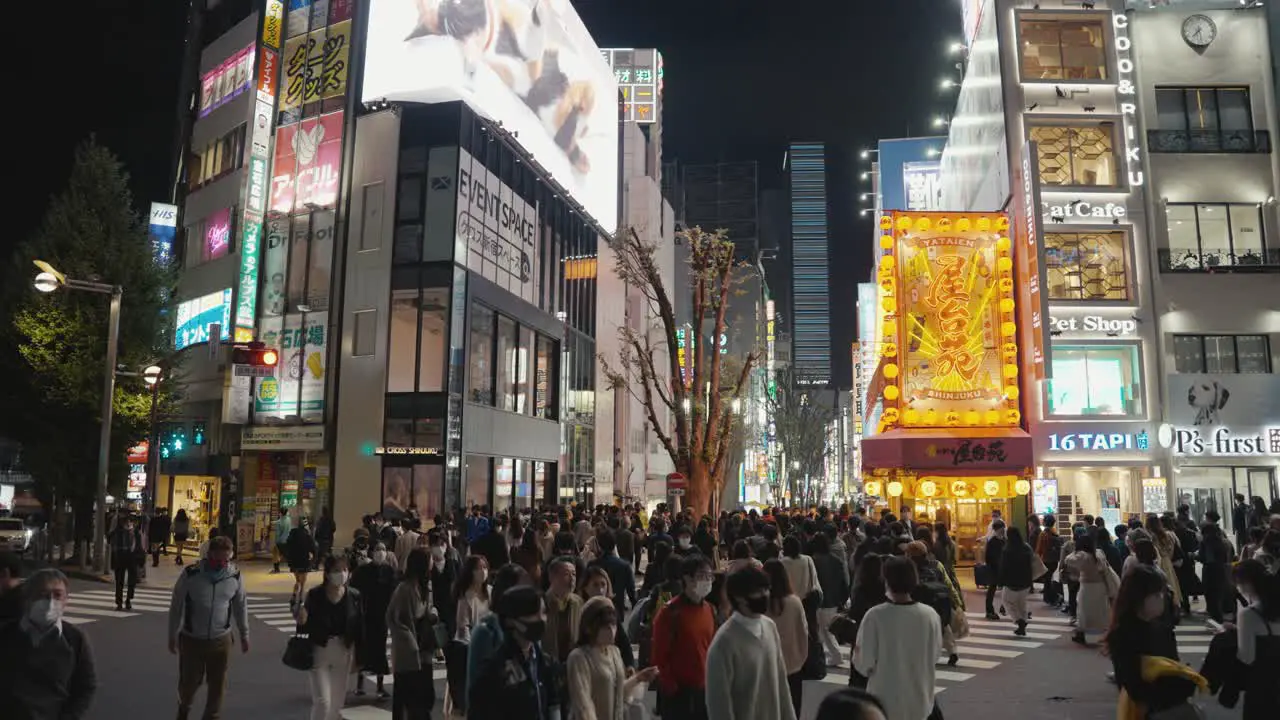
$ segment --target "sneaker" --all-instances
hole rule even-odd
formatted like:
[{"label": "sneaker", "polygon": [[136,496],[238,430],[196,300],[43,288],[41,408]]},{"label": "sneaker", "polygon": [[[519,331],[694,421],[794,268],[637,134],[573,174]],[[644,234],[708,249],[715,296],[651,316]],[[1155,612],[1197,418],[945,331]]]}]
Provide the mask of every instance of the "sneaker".
[{"label": "sneaker", "polygon": [[1072,634],[1071,641],[1079,645],[1088,647],[1088,643],[1086,638],[1083,632],[1077,632]]},{"label": "sneaker", "polygon": [[115,607],[115,608],[117,612],[121,612],[124,610],[123,606],[119,603],[117,603]]},{"label": "sneaker", "polygon": [[955,667],[958,663],[959,657],[957,653],[951,653],[948,659],[947,665],[951,667]]},{"label": "sneaker", "polygon": [[125,609],[128,610],[133,610],[131,601],[127,601],[125,604]]},{"label": "sneaker", "polygon": [[1019,622],[1017,627],[1013,633],[1017,636],[1026,636],[1026,622]]},{"label": "sneaker", "polygon": [[1007,612],[1005,606],[1001,605],[999,608],[999,614],[1002,616],[1007,615]]},{"label": "sneaker", "polygon": [[384,690],[379,690],[377,693],[377,697],[376,702],[381,703],[391,698],[391,694]]},{"label": "sneaker", "polygon": [[1077,618],[1074,617],[1070,617],[1068,621],[1068,625],[1075,626],[1077,623]]},{"label": "sneaker", "polygon": [[984,618],[989,621],[998,621],[1002,618],[994,613],[987,613]]}]

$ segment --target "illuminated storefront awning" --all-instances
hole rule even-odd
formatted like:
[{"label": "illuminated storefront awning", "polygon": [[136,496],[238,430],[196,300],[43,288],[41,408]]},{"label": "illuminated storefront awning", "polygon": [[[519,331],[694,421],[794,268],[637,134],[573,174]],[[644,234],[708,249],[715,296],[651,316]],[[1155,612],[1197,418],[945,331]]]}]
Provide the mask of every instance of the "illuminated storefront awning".
[{"label": "illuminated storefront awning", "polygon": [[861,445],[863,469],[895,469],[950,474],[988,474],[994,471],[1018,472],[1033,465],[1034,454],[1032,437],[1018,428],[965,428],[961,429],[895,429],[876,436],[864,438]]}]

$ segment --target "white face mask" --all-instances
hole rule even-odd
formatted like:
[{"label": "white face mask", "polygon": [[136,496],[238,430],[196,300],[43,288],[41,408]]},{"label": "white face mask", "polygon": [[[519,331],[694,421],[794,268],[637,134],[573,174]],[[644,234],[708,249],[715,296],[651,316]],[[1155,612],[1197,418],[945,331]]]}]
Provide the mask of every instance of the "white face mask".
[{"label": "white face mask", "polygon": [[477,577],[480,583],[483,584],[487,582],[488,574],[488,568],[483,568],[485,569],[480,569],[477,573]]},{"label": "white face mask", "polygon": [[65,602],[46,598],[32,602],[27,614],[29,620],[38,627],[45,628],[49,627],[61,620],[65,607]]},{"label": "white face mask", "polygon": [[445,556],[445,548],[442,546],[432,546],[430,550],[432,557],[437,560],[442,560]]},{"label": "white face mask", "polygon": [[334,586],[343,586],[347,583],[348,575],[347,571],[337,571],[326,573],[326,579],[328,583]]},{"label": "white face mask", "polygon": [[713,582],[710,580],[700,580],[695,583],[689,596],[696,601],[700,602],[708,596],[711,591]]},{"label": "white face mask", "polygon": [[679,546],[683,549],[688,549],[691,545],[691,540],[687,538],[680,538],[678,542]]},{"label": "white face mask", "polygon": [[374,550],[371,556],[372,561],[377,564],[381,564],[385,562],[386,558],[386,552],[383,550]]}]

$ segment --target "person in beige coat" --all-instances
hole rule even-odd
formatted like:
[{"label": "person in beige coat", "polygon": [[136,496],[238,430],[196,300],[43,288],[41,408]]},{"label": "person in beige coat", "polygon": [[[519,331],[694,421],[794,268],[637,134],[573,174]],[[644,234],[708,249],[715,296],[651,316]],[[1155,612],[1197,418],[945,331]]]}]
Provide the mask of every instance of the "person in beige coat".
[{"label": "person in beige coat", "polygon": [[391,661],[394,682],[393,695],[393,717],[426,717],[435,703],[435,698],[430,657],[436,648],[421,645],[426,639],[418,630],[435,622],[434,611],[430,606],[428,588],[429,560],[426,552],[419,548],[411,551],[406,557],[406,573],[392,594],[385,614],[391,642]]},{"label": "person in beige coat", "polygon": [[772,559],[764,563],[763,569],[770,582],[770,600],[767,614],[774,622],[778,631],[791,699],[796,715],[800,715],[801,698],[803,690],[803,678],[801,674],[809,651],[808,624],[803,603],[792,589],[789,576],[784,561]]},{"label": "person in beige coat", "polygon": [[624,720],[627,699],[639,685],[651,682],[657,676],[657,668],[650,667],[628,677],[619,651],[615,643],[618,619],[612,601],[605,597],[597,596],[587,601],[582,609],[578,645],[569,655],[567,664],[568,684],[570,699],[570,720]]}]

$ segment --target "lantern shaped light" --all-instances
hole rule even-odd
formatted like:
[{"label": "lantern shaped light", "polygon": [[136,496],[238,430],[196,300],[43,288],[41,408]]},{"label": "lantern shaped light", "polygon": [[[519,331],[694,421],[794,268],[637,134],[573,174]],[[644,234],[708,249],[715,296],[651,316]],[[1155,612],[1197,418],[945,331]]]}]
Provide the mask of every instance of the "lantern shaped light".
[{"label": "lantern shaped light", "polygon": [[1030,482],[1025,479],[1018,479],[1014,484],[1015,492],[1020,496],[1025,496],[1030,492],[1031,486]]},{"label": "lantern shaped light", "polygon": [[863,483],[863,490],[864,494],[874,496],[879,496],[882,490],[880,481],[870,480]]},{"label": "lantern shaped light", "polygon": [[984,216],[978,219],[976,225],[979,232],[988,232],[991,228],[991,218]]},{"label": "lantern shaped light", "polygon": [[888,482],[887,489],[889,496],[894,497],[898,497],[902,495],[903,489],[903,484],[899,481],[895,481]]},{"label": "lantern shaped light", "polygon": [[1016,400],[1019,398],[1020,394],[1019,388],[1015,385],[1010,385],[1005,387],[1005,393],[1006,397],[1010,400]]},{"label": "lantern shaped light", "polygon": [[889,385],[884,388],[883,395],[886,400],[893,401],[899,397],[899,391],[897,387],[893,385]]},{"label": "lantern shaped light", "polygon": [[884,365],[883,372],[885,378],[892,379],[897,378],[899,374],[899,368],[896,364],[891,363]]},{"label": "lantern shaped light", "polygon": [[926,480],[920,484],[920,491],[923,496],[928,497],[933,497],[937,494],[938,490],[936,482],[930,480]]},{"label": "lantern shaped light", "polygon": [[[1006,236],[1002,236],[997,239],[996,248],[998,252],[1006,252],[1010,249],[1011,245],[1010,239]],[[1002,217],[1001,221],[1007,223]]]},{"label": "lantern shaped light", "polygon": [[993,479],[987,479],[982,486],[985,494],[990,497],[996,497],[1000,491],[1000,483]]}]

